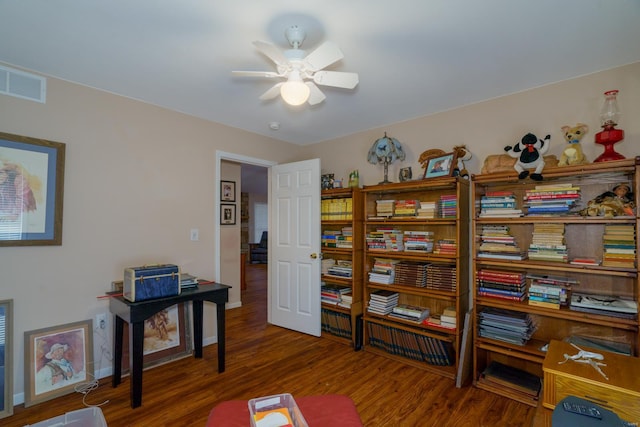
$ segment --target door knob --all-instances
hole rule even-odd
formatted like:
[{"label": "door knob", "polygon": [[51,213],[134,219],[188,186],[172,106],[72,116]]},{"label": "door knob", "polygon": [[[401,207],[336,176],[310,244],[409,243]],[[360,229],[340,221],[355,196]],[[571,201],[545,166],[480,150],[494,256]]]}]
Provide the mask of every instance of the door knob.
[{"label": "door knob", "polygon": [[310,258],[315,259],[319,258],[317,257],[319,256],[315,253],[312,253],[310,256]]}]

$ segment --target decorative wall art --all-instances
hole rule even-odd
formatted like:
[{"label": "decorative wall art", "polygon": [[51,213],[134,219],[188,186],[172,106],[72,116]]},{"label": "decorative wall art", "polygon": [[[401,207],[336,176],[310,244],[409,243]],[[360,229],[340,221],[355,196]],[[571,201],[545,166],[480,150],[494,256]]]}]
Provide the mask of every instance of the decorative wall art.
[{"label": "decorative wall art", "polygon": [[221,191],[220,193],[221,197],[220,201],[231,202],[235,202],[235,181],[221,181]]},{"label": "decorative wall art", "polygon": [[[143,353],[143,367],[146,369],[166,363],[170,361],[185,357],[190,356],[193,348],[190,333],[190,318],[188,304],[177,304],[157,313],[145,321],[144,330]],[[122,373],[126,375],[129,371],[129,327],[126,321],[124,325],[123,344]]]},{"label": "decorative wall art", "polygon": [[221,204],[220,217],[220,225],[236,225],[236,204]]},{"label": "decorative wall art", "polygon": [[25,386],[25,408],[72,392],[79,383],[92,381],[94,377],[93,370],[93,331],[91,319],[78,322],[31,331],[25,332],[25,372],[24,376]]},{"label": "decorative wall art", "polygon": [[0,246],[62,245],[62,235],[63,191],[64,181],[65,144],[51,141],[4,133],[0,133]]},{"label": "decorative wall art", "polygon": [[13,300],[0,300],[0,419],[13,415],[13,388],[12,384],[13,372],[13,343],[12,339],[13,321]]}]

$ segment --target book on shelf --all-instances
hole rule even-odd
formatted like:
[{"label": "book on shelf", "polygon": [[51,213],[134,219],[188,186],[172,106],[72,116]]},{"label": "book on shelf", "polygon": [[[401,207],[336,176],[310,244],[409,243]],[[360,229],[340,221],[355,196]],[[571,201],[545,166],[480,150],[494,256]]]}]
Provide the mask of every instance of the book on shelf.
[{"label": "book on shelf", "polygon": [[532,397],[537,398],[540,392],[542,385],[542,381],[540,377],[523,370],[494,361],[492,361],[481,374],[484,378],[500,386],[519,391],[524,393]]},{"label": "book on shelf", "polygon": [[573,310],[606,315],[617,317],[630,318],[637,318],[638,310],[637,301],[629,299],[624,299],[617,296],[574,293],[571,296],[570,308]]}]

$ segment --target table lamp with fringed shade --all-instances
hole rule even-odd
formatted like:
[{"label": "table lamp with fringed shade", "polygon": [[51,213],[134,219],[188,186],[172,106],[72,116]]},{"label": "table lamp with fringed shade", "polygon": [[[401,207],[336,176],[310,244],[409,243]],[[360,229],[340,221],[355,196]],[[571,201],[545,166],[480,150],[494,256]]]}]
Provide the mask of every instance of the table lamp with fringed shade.
[{"label": "table lamp with fringed shade", "polygon": [[367,159],[369,163],[374,164],[382,163],[384,166],[384,180],[379,183],[381,184],[386,184],[391,183],[388,179],[388,166],[397,159],[404,160],[406,156],[399,141],[394,138],[388,137],[385,131],[384,137],[377,139],[369,150]]}]

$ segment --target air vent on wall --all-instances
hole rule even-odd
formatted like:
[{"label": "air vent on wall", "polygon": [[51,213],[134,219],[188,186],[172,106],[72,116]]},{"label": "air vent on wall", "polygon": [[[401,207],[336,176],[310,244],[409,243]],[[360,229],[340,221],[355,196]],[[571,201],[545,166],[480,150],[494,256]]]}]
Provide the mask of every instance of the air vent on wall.
[{"label": "air vent on wall", "polygon": [[3,94],[34,101],[42,103],[46,103],[46,78],[25,72],[2,66],[0,66],[0,94]]}]

